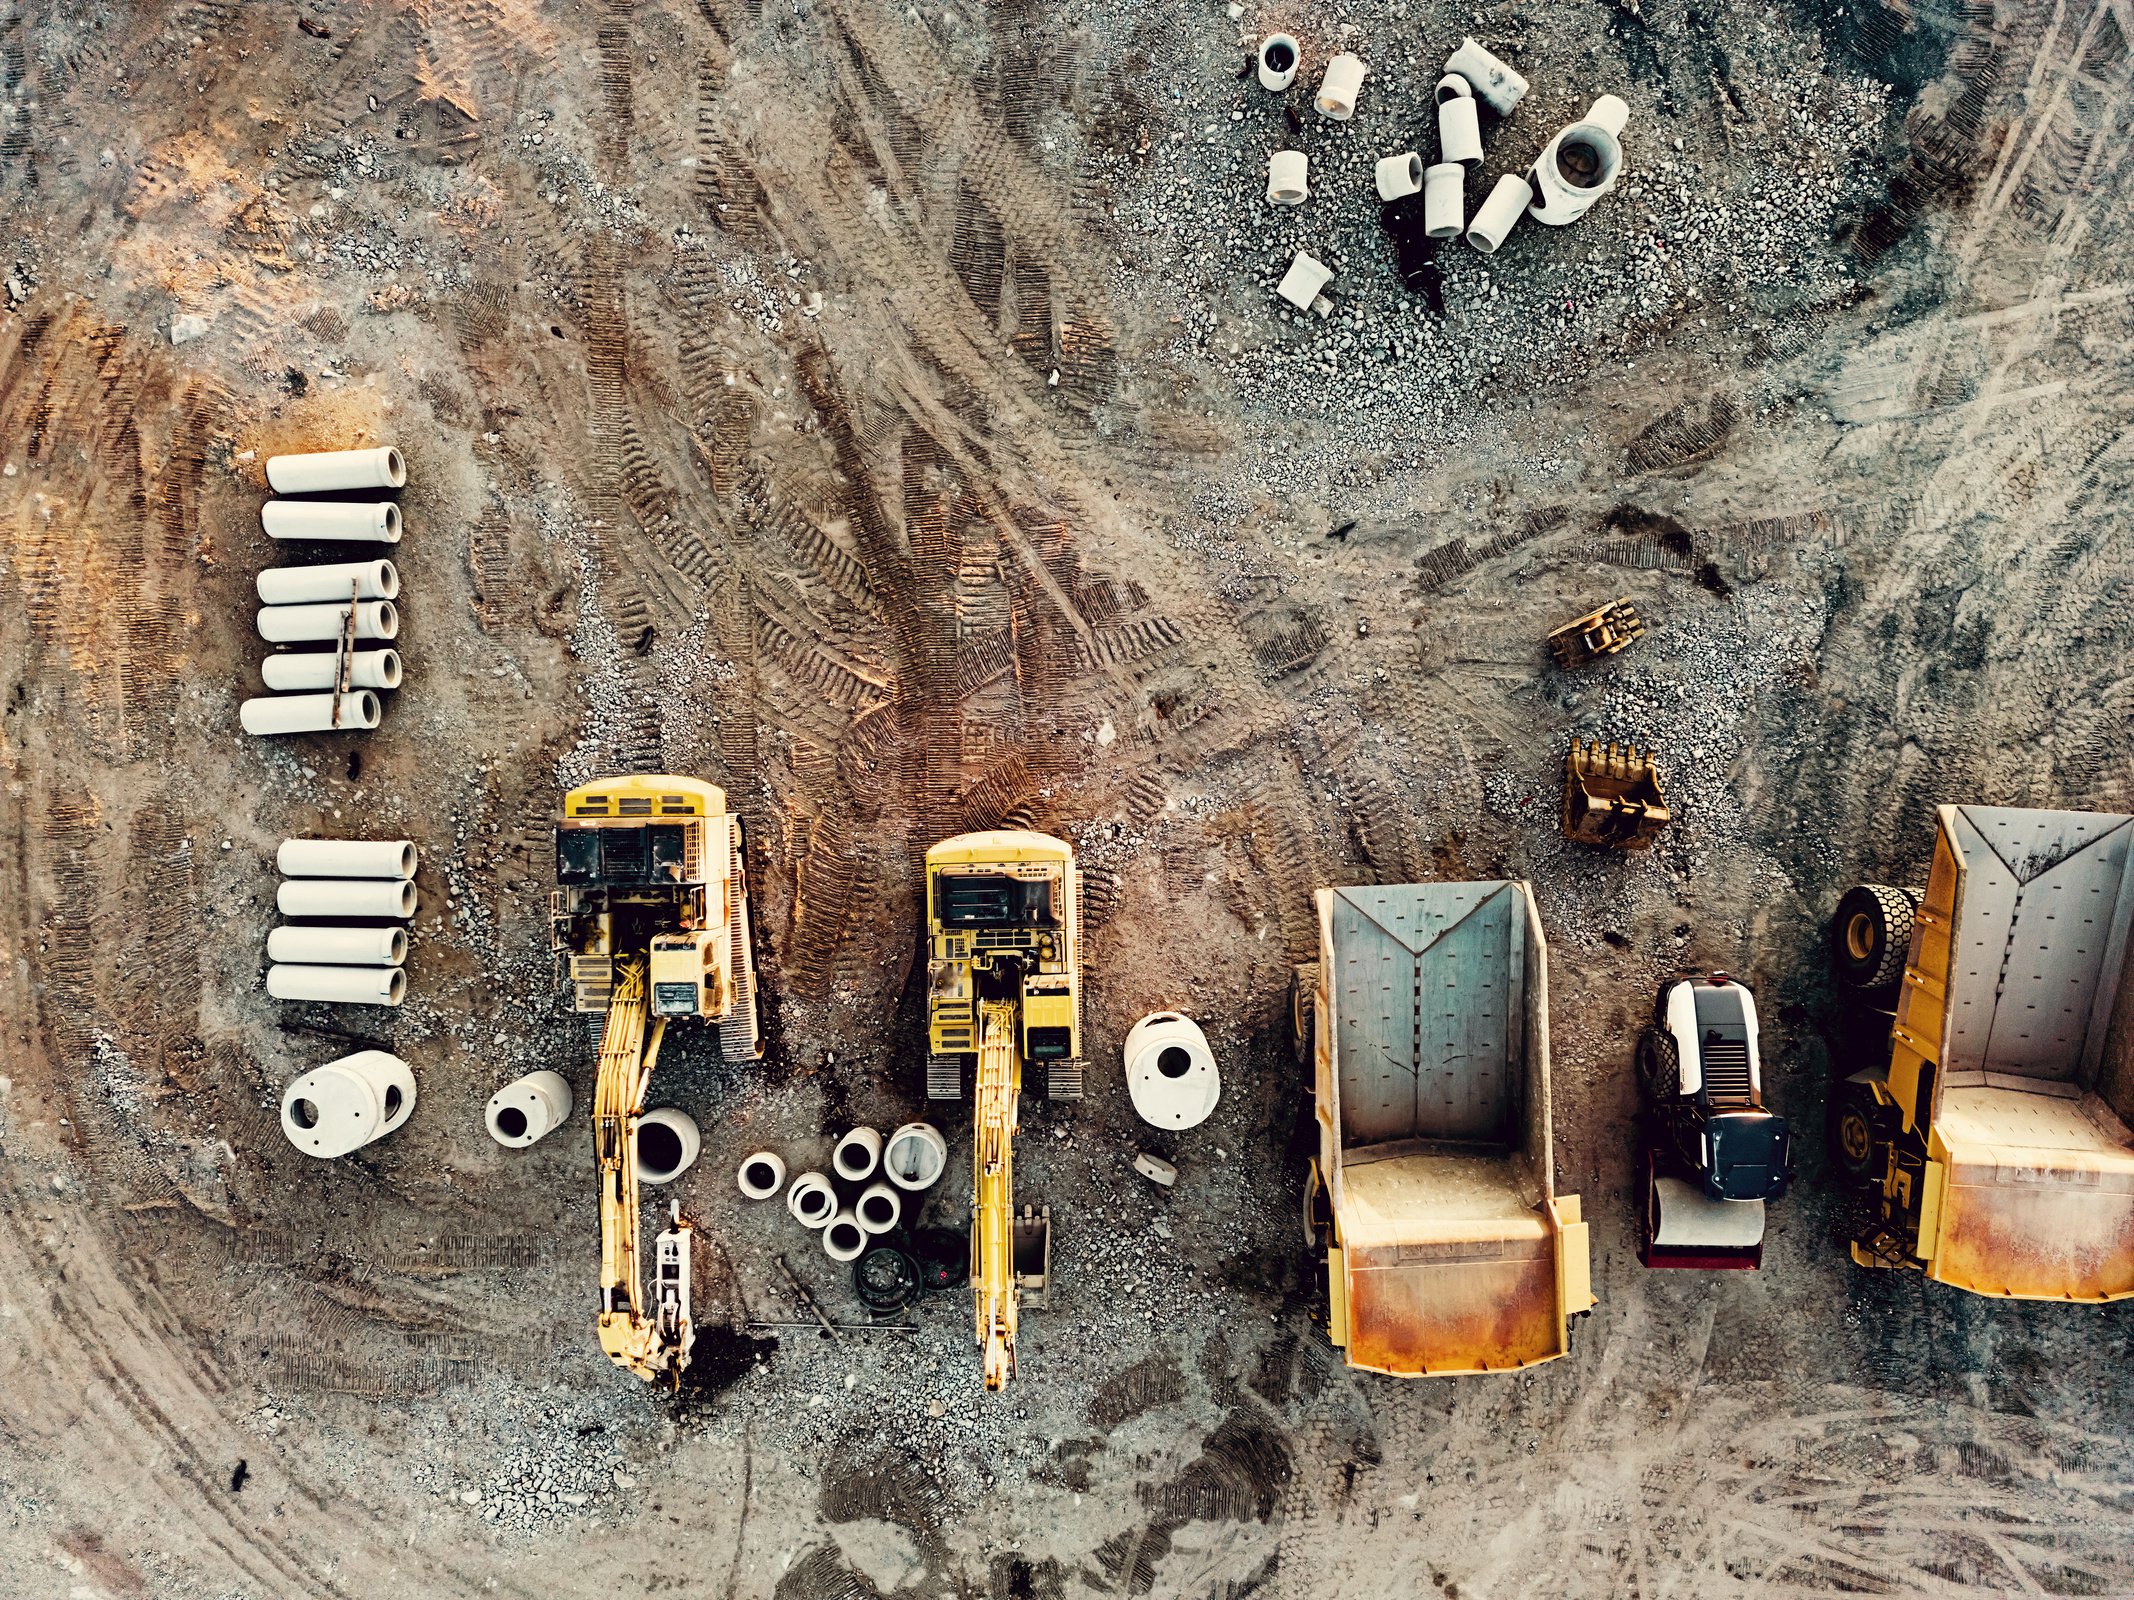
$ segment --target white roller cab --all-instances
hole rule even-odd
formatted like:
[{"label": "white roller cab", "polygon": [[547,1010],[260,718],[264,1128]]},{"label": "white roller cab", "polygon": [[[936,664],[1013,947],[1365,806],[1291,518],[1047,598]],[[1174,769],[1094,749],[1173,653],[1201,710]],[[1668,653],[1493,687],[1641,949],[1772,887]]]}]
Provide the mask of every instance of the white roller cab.
[{"label": "white roller cab", "polygon": [[1128,1033],[1122,1054],[1131,1098],[1137,1114],[1150,1125],[1171,1130],[1184,1130],[1201,1124],[1212,1112],[1220,1096],[1220,1076],[1202,1030],[1190,1019],[1177,1012],[1158,1012],[1142,1018]]},{"label": "white roller cab", "polygon": [[281,1109],[283,1131],[293,1146],[304,1153],[324,1160],[345,1156],[397,1130],[411,1115],[416,1096],[415,1077],[405,1061],[382,1050],[368,1050],[338,1059],[299,1076],[284,1091]]}]

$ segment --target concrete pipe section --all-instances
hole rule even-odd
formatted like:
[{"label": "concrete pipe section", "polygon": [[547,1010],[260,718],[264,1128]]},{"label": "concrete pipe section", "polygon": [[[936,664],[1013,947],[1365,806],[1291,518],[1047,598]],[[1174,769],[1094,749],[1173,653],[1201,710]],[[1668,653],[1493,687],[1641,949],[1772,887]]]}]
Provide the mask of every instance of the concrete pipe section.
[{"label": "concrete pipe section", "polygon": [[1445,72],[1466,78],[1477,96],[1486,102],[1501,116],[1508,116],[1528,92],[1528,81],[1514,69],[1471,37],[1465,37],[1461,46],[1445,61]]},{"label": "concrete pipe section", "polygon": [[1178,1012],[1158,1012],[1142,1018],[1130,1031],[1122,1049],[1130,1096],[1138,1116],[1153,1126],[1178,1131],[1199,1125],[1211,1114],[1220,1096],[1220,1076],[1202,1029]]},{"label": "concrete pipe section", "polygon": [[406,468],[399,450],[389,447],[275,456],[268,459],[264,470],[270,486],[276,494],[290,494],[400,488],[406,485]]},{"label": "concrete pipe section", "polygon": [[[333,690],[336,677],[336,655],[332,651],[280,653],[266,657],[260,670],[265,687],[277,693]],[[396,651],[389,649],[350,652],[347,658],[349,686],[355,689],[396,689],[402,681],[402,662]]]},{"label": "concrete pipe section", "polygon": [[855,1261],[867,1248],[869,1235],[852,1210],[848,1208],[838,1211],[822,1228],[823,1248],[831,1260],[843,1263]]},{"label": "concrete pipe section", "polygon": [[277,907],[283,916],[332,918],[349,917],[404,919],[414,916],[418,900],[415,884],[409,880],[291,879],[277,886]]},{"label": "concrete pipe section", "polygon": [[[378,727],[382,718],[381,702],[372,690],[354,688],[342,696],[331,693],[282,695],[250,698],[240,703],[240,724],[244,732],[258,737],[314,732],[346,732],[369,731]],[[339,703],[339,720],[335,720],[336,699]]]},{"label": "concrete pipe section", "polygon": [[1464,229],[1464,184],[1466,168],[1454,160],[1429,167],[1424,174],[1423,191],[1425,232],[1429,238],[1443,240],[1457,237]]},{"label": "concrete pipe section", "polygon": [[870,1235],[886,1234],[897,1226],[901,1218],[902,1202],[898,1191],[888,1184],[877,1182],[868,1186],[859,1196],[852,1209],[862,1228]]},{"label": "concrete pipe section", "polygon": [[1353,115],[1367,69],[1364,62],[1352,53],[1341,53],[1329,61],[1314,102],[1315,108],[1321,116],[1330,120],[1348,121]]},{"label": "concrete pipe section", "polygon": [[737,1182],[741,1193],[747,1200],[760,1201],[774,1198],[784,1186],[787,1168],[784,1160],[774,1152],[764,1150],[750,1153],[743,1158],[737,1170]]},{"label": "concrete pipe section", "polygon": [[701,1152],[701,1137],[695,1121],[676,1107],[660,1107],[644,1113],[637,1120],[632,1133],[635,1144],[639,1178],[642,1183],[658,1185],[674,1181],[693,1166]]},{"label": "concrete pipe section", "polygon": [[886,1143],[882,1163],[883,1174],[898,1188],[911,1192],[924,1191],[940,1179],[947,1164],[947,1147],[943,1136],[930,1123],[914,1122],[897,1127]]},{"label": "concrete pipe section", "polygon": [[1300,310],[1312,309],[1324,288],[1334,277],[1332,270],[1306,252],[1299,251],[1277,287],[1278,296]]},{"label": "concrete pipe section", "polygon": [[[1440,84],[1437,113],[1441,163],[1457,163],[1468,169],[1479,168],[1484,160],[1476,103],[1464,78],[1449,74]],[[1459,85],[1458,94],[1447,94],[1445,84]]]},{"label": "concrete pipe section", "polygon": [[1374,178],[1380,201],[1387,203],[1420,192],[1423,183],[1424,167],[1419,155],[1413,152],[1404,152],[1379,159],[1374,167]]},{"label": "concrete pipe section", "polygon": [[[271,643],[335,642],[345,636],[349,606],[345,596],[340,604],[322,603],[262,606],[255,617],[259,637]],[[356,639],[388,641],[398,636],[398,608],[389,600],[369,600],[356,603]]]},{"label": "concrete pipe section", "polygon": [[850,1182],[864,1182],[873,1176],[880,1162],[883,1145],[881,1134],[873,1128],[856,1127],[841,1138],[832,1153],[832,1167],[838,1176]]},{"label": "concrete pipe section", "polygon": [[792,1216],[806,1228],[815,1229],[825,1226],[839,1210],[837,1195],[828,1177],[822,1173],[810,1171],[794,1178],[787,1191],[787,1205]]},{"label": "concrete pipe section", "polygon": [[1258,51],[1257,76],[1260,86],[1267,91],[1279,93],[1288,89],[1297,76],[1301,59],[1301,48],[1294,37],[1285,33],[1274,33],[1263,39]]},{"label": "concrete pipe section", "polygon": [[266,988],[271,997],[282,1000],[397,1007],[405,1000],[406,972],[401,967],[364,967],[335,965],[273,964],[267,969]]},{"label": "concrete pipe section", "polygon": [[1595,100],[1586,117],[1560,131],[1539,156],[1528,178],[1535,197],[1527,210],[1537,220],[1549,226],[1567,226],[1579,218],[1615,186],[1620,174],[1622,157],[1619,136],[1628,119],[1629,106],[1616,96],[1604,95]]},{"label": "concrete pipe section", "polygon": [[344,1156],[393,1132],[407,1120],[416,1102],[414,1073],[403,1060],[384,1051],[370,1050],[344,1057],[305,1073],[286,1087],[281,1104],[282,1129],[292,1145],[306,1154],[327,1160]]},{"label": "concrete pipe section", "polygon": [[1467,240],[1475,249],[1487,255],[1495,252],[1526,212],[1534,193],[1525,177],[1513,174],[1503,174],[1468,226]]},{"label": "concrete pipe section", "polygon": [[259,601],[269,606],[323,603],[345,603],[350,600],[393,600],[399,593],[398,571],[390,560],[380,559],[307,566],[269,568],[261,571],[254,580]]},{"label": "concrete pipe section", "polygon": [[262,506],[262,527],[270,538],[287,541],[352,541],[397,544],[402,536],[402,517],[398,505],[392,502],[354,503],[269,501]]},{"label": "concrete pipe section", "polygon": [[568,1082],[562,1075],[549,1069],[529,1074],[498,1090],[488,1102],[484,1117],[490,1136],[501,1146],[514,1149],[530,1146],[569,1120],[575,1099]]},{"label": "concrete pipe section", "polygon": [[276,868],[286,878],[316,878],[402,880],[414,878],[418,863],[416,847],[408,840],[365,840],[318,838],[289,838],[278,845]]},{"label": "concrete pipe section", "polygon": [[1285,150],[1270,153],[1266,195],[1268,203],[1289,206],[1301,205],[1309,198],[1308,175],[1308,157],[1304,152]]},{"label": "concrete pipe section", "polygon": [[267,953],[270,963],[374,967],[401,966],[407,957],[408,935],[402,927],[304,927],[282,926],[269,931]]}]

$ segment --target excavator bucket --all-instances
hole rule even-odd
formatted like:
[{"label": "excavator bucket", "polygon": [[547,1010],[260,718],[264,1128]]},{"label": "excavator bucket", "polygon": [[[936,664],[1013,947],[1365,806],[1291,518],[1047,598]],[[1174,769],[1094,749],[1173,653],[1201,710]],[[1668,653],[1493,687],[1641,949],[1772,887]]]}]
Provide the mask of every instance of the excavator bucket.
[{"label": "excavator bucket", "polygon": [[1622,650],[1645,632],[1644,625],[1629,597],[1621,597],[1612,603],[1590,612],[1552,631],[1545,640],[1558,666],[1567,670]]},{"label": "excavator bucket", "polygon": [[1661,793],[1658,773],[1652,753],[1634,747],[1574,740],[1566,760],[1562,827],[1565,837],[1577,842],[1619,849],[1642,848],[1672,819]]}]

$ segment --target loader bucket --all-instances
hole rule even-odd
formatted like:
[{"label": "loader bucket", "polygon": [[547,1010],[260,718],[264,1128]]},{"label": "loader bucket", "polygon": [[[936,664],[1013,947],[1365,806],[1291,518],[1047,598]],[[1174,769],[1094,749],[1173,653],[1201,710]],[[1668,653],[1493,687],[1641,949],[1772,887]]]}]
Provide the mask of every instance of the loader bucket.
[{"label": "loader bucket", "polygon": [[1574,740],[1566,760],[1562,827],[1565,837],[1577,842],[1619,849],[1639,848],[1645,845],[1672,819],[1662,795],[1653,755],[1633,747]]}]

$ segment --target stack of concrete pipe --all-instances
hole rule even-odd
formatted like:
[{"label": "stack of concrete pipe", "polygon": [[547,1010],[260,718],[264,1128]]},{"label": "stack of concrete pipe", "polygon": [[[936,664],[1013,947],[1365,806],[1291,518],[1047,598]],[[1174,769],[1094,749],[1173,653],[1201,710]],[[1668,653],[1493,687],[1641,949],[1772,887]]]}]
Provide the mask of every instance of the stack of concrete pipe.
[{"label": "stack of concrete pipe", "polygon": [[281,915],[296,920],[274,928],[268,938],[267,992],[277,999],[398,1007],[405,995],[406,921],[415,914],[417,852],[407,840],[288,839],[281,844],[276,861],[283,878],[276,897]]},{"label": "stack of concrete pipe", "polygon": [[788,1211],[795,1220],[819,1237],[826,1254],[839,1263],[855,1262],[880,1237],[894,1232],[905,1220],[905,1194],[918,1195],[940,1180],[946,1168],[947,1146],[940,1132],[927,1123],[904,1123],[886,1138],[876,1128],[854,1127],[833,1148],[828,1173],[812,1169],[788,1178],[787,1162],[775,1152],[763,1148],[744,1154],[736,1173],[738,1187],[747,1201],[769,1200],[784,1192]]},{"label": "stack of concrete pipe", "polygon": [[[399,576],[391,560],[372,558],[270,568],[257,576],[258,631],[270,644],[299,647],[270,655],[261,670],[269,695],[244,700],[239,715],[245,731],[254,735],[369,730],[381,721],[380,691],[399,687],[402,660],[389,643],[398,637]],[[278,496],[262,508],[263,529],[277,541],[330,545],[343,552],[350,543],[397,544],[401,536],[401,509],[380,492],[404,488],[407,470],[398,449],[380,448],[270,457],[265,467],[270,486]],[[354,643],[343,658],[352,607]]]}]

